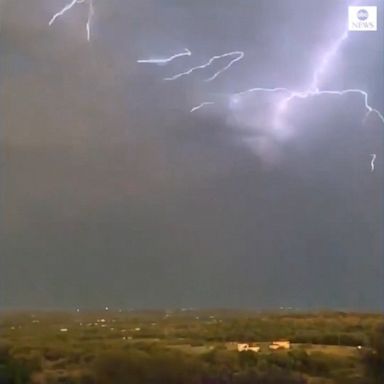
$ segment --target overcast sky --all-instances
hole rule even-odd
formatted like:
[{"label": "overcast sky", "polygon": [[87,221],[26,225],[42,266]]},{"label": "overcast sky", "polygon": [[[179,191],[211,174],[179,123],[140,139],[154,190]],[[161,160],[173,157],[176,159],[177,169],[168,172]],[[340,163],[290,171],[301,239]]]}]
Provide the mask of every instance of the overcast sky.
[{"label": "overcast sky", "polygon": [[[384,125],[372,113],[363,125],[364,101],[359,95],[313,97],[294,101],[284,116],[278,135],[273,129],[273,112],[277,95],[253,94],[234,104],[228,95],[254,87],[286,87],[299,91],[307,86],[324,50],[342,34],[347,20],[348,1],[285,0],[94,0],[95,12],[88,44],[85,31],[87,4],[79,4],[49,28],[48,22],[54,13],[66,4],[66,0],[3,0],[0,9],[0,190],[1,194],[0,307],[110,307],[114,308],[175,307],[322,308],[373,310],[383,309],[384,271],[383,251]],[[332,61],[322,82],[323,89],[361,88],[369,93],[371,106],[384,110],[383,1],[358,2],[379,7],[379,32],[352,32]],[[246,56],[211,83],[203,80],[228,63],[228,59],[217,60],[213,66],[173,82],[162,79],[205,62],[212,56],[240,49]],[[193,53],[165,65],[139,64],[138,59],[170,56],[187,48]],[[189,110],[203,101],[217,102],[192,114]],[[370,168],[371,153],[377,154],[374,173]]]}]

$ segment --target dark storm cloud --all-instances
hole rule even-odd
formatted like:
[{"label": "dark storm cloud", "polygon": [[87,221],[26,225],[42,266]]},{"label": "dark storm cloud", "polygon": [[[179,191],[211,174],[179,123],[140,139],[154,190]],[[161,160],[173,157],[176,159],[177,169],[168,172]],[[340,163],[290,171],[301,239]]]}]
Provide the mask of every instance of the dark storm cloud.
[{"label": "dark storm cloud", "polygon": [[[267,164],[242,141],[258,133],[232,123],[225,105],[216,105],[213,113],[188,114],[191,107],[213,94],[231,93],[255,86],[305,86],[318,56],[341,29],[340,18],[346,16],[346,2],[270,1],[98,1],[91,44],[86,43],[84,24],[86,9],[80,6],[49,29],[46,21],[65,2],[41,0],[11,0],[4,3],[0,38],[1,178],[2,213],[1,264],[2,306],[104,306],[149,307],[180,306],[317,307],[380,308],[383,276],[382,255],[382,126],[371,116],[364,127],[361,123],[364,112],[359,97],[311,100],[295,104],[286,120],[296,128],[293,139],[277,144],[279,162]],[[378,48],[384,39],[381,32],[376,34],[357,34],[344,46],[327,81],[327,86],[367,88],[376,107],[383,104],[382,74],[384,64]],[[238,49],[246,51],[246,58],[212,84],[201,83],[207,72],[176,82],[161,82],[163,77],[207,60],[210,56]],[[136,64],[138,58],[176,53],[187,47],[193,52],[193,57],[180,59],[167,67]],[[370,174],[369,153],[378,153],[376,173]]]}]

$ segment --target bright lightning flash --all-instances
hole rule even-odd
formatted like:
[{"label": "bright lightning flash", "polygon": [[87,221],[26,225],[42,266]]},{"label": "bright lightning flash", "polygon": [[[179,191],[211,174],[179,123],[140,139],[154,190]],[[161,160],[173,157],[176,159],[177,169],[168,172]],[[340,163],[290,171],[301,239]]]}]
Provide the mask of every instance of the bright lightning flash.
[{"label": "bright lightning flash", "polygon": [[86,25],[86,30],[87,40],[90,41],[91,33],[91,25],[94,14],[94,7],[93,0],[72,0],[71,2],[66,5],[51,18],[49,22],[49,26],[52,26],[58,18],[62,17],[76,5],[78,4],[82,4],[86,2],[88,2],[88,15]]},{"label": "bright lightning flash", "polygon": [[278,107],[277,111],[278,115],[286,110],[290,101],[294,99],[303,99],[319,95],[337,95],[341,96],[353,93],[363,95],[364,105],[367,112],[364,121],[370,113],[375,113],[384,125],[384,117],[380,112],[369,105],[367,92],[360,89],[347,89],[338,91],[330,90],[320,90],[321,79],[322,75],[326,75],[327,70],[331,61],[336,55],[340,49],[343,43],[349,36],[348,29],[346,29],[343,33],[330,47],[323,55],[319,62],[319,66],[314,69],[312,81],[308,88],[301,92],[290,91],[288,96],[282,100]]},{"label": "bright lightning flash", "polygon": [[87,40],[90,41],[91,33],[91,24],[94,14],[94,9],[93,0],[89,0],[89,4],[88,15],[86,26],[87,36]]},{"label": "bright lightning flash", "polygon": [[190,110],[190,112],[194,112],[204,107],[205,106],[215,104],[215,102],[204,102],[194,107]]},{"label": "bright lightning flash", "polygon": [[370,155],[371,157],[371,172],[374,172],[375,168],[375,163],[377,156],[376,154],[372,154]]},{"label": "bright lightning flash", "polygon": [[81,0],[72,0],[72,2],[68,3],[65,7],[54,15],[53,16],[49,22],[49,26],[53,25],[53,24],[56,20],[58,18],[62,16],[68,11],[74,7],[77,3],[79,3],[84,2]]},{"label": "bright lightning flash", "polygon": [[230,61],[227,65],[218,71],[214,73],[211,77],[208,78],[204,81],[211,81],[218,77],[221,74],[227,70],[235,63],[240,60],[244,57],[244,52],[240,51],[232,51],[234,52],[229,52],[221,55],[217,55],[212,57],[204,64],[190,68],[188,71],[182,72],[170,77],[166,77],[164,80],[172,81],[185,76],[189,75],[193,72],[200,69],[204,69],[210,66],[214,62],[219,59],[234,56],[236,57]]},{"label": "bright lightning flash", "polygon": [[177,58],[185,56],[191,56],[192,53],[191,52],[189,49],[185,48],[183,52],[179,53],[176,54],[167,58],[161,59],[145,59],[137,60],[137,63],[142,63],[157,64],[161,65],[162,64],[166,64],[172,61]]},{"label": "bright lightning flash", "polygon": [[[362,96],[366,113],[364,123],[370,114],[375,114],[384,126],[384,116],[380,111],[372,107],[369,103],[369,97],[367,92],[361,89],[355,89],[355,88],[339,90],[324,90],[320,89],[322,79],[327,73],[332,60],[338,53],[343,43],[349,36],[348,29],[345,29],[343,33],[334,41],[326,52],[322,56],[318,62],[318,66],[314,68],[311,82],[305,90],[299,91],[294,90],[284,87],[276,87],[270,88],[258,87],[252,88],[230,95],[230,99],[231,103],[238,104],[243,96],[253,93],[276,93],[285,95],[276,106],[275,111],[274,128],[279,129],[282,125],[282,116],[287,110],[291,101],[295,99],[305,99],[320,96],[342,96],[350,94],[356,94]],[[203,68],[212,63],[216,56],[205,65],[200,67],[196,67],[186,72],[174,76],[168,80],[173,80],[179,77],[190,74],[194,70],[203,67]],[[192,108],[191,112],[195,111],[213,102],[206,102]],[[374,164],[377,156],[372,154],[372,161],[371,166],[373,172]],[[219,74],[216,74],[212,77],[214,78]],[[242,58],[242,56],[237,59]]]}]

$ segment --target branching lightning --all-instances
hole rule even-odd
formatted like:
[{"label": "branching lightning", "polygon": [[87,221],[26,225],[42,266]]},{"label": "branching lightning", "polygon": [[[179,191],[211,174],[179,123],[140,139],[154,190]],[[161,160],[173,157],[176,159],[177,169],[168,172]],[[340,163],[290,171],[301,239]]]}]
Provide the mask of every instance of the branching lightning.
[{"label": "branching lightning", "polygon": [[209,61],[204,64],[190,68],[188,71],[182,72],[170,77],[166,77],[164,80],[170,81],[175,80],[184,76],[188,76],[195,71],[200,69],[204,69],[210,66],[214,62],[219,59],[232,56],[237,56],[233,59],[224,67],[205,80],[206,81],[211,81],[218,77],[221,74],[227,70],[235,63],[240,60],[244,57],[244,52],[240,51],[234,51],[230,52],[220,55],[216,55],[210,58]]},{"label": "branching lightning", "polygon": [[[295,99],[305,99],[320,96],[343,96],[353,94],[361,96],[366,113],[362,123],[365,123],[370,114],[374,114],[384,126],[384,116],[379,110],[372,107],[369,103],[369,96],[367,92],[361,89],[354,88],[338,90],[328,90],[320,89],[322,79],[327,73],[330,63],[340,50],[343,43],[349,36],[347,28],[340,37],[335,40],[319,61],[319,65],[314,68],[312,80],[307,88],[302,91],[297,91],[282,87],[267,88],[257,87],[240,92],[231,95],[231,101],[238,102],[244,95],[255,92],[278,93],[285,95],[278,104],[275,110],[275,115],[274,122],[275,128],[279,128],[282,122],[282,115],[286,112],[290,102]],[[371,172],[374,172],[375,168],[376,154],[371,154]]]},{"label": "branching lightning", "polygon": [[255,92],[278,92],[287,93],[287,96],[281,100],[276,110],[277,115],[283,113],[287,108],[290,102],[295,99],[305,99],[311,97],[322,95],[334,95],[343,96],[343,95],[356,93],[363,96],[364,105],[367,112],[365,118],[367,118],[369,114],[374,113],[381,121],[384,125],[384,117],[382,113],[370,105],[368,101],[368,94],[366,91],[359,89],[346,89],[338,91],[334,90],[320,90],[320,85],[321,79],[326,73],[329,65],[333,57],[337,54],[341,47],[343,42],[349,37],[348,30],[345,30],[342,35],[338,38],[324,54],[320,60],[318,67],[315,68],[313,72],[313,77],[309,86],[303,91],[295,91],[284,87],[266,88],[256,87],[232,95],[232,97],[239,97],[245,94]]},{"label": "branching lightning", "polygon": [[183,52],[175,54],[174,55],[167,58],[161,59],[145,59],[137,60],[137,63],[141,63],[158,64],[166,64],[180,57],[187,56],[191,56],[192,53],[191,52],[189,49],[185,48]]},{"label": "branching lightning", "polygon": [[370,113],[375,113],[384,125],[384,117],[380,112],[369,105],[367,92],[360,89],[347,89],[339,91],[331,90],[320,90],[320,87],[322,76],[326,74],[328,67],[331,61],[337,54],[343,43],[349,36],[348,29],[345,29],[342,35],[334,41],[328,50],[324,54],[320,60],[318,66],[314,69],[312,81],[306,90],[299,92],[291,91],[287,97],[278,105],[278,114],[286,110],[288,103],[292,100],[296,98],[304,99],[310,97],[320,95],[337,95],[342,96],[346,94],[357,93],[363,96],[364,104],[367,111],[365,118],[366,119]]},{"label": "branching lightning", "polygon": [[[356,94],[362,96],[363,101],[366,112],[363,122],[365,122],[369,115],[374,113],[380,120],[384,126],[384,116],[380,111],[372,107],[369,103],[369,96],[367,92],[361,89],[355,89],[355,88],[339,90],[325,90],[320,89],[321,81],[326,76],[330,64],[341,48],[343,43],[349,36],[348,29],[345,29],[343,33],[334,41],[318,62],[318,66],[314,68],[312,79],[307,88],[301,91],[294,90],[284,87],[270,87],[272,88],[256,87],[252,88],[236,93],[230,95],[230,100],[235,103],[238,103],[242,97],[248,94],[257,92],[264,93],[276,93],[285,95],[278,103],[275,109],[275,117],[274,121],[275,127],[281,124],[282,115],[287,111],[290,102],[295,99],[305,99],[320,96],[342,96],[350,94]],[[373,173],[375,165],[376,154],[372,154],[371,168]],[[207,105],[207,103],[203,103],[192,109],[191,112],[201,108]],[[177,75],[180,76],[191,73],[191,70],[188,72]]]},{"label": "branching lightning", "polygon": [[88,15],[86,25],[86,30],[87,40],[90,41],[91,33],[91,25],[94,14],[94,7],[93,0],[72,0],[71,2],[66,5],[59,11],[55,14],[53,15],[48,24],[51,26],[54,24],[57,19],[63,16],[69,11],[76,5],[78,4],[82,4],[86,2],[88,3]]},{"label": "branching lightning", "polygon": [[65,7],[54,15],[53,16],[49,22],[49,26],[53,25],[53,24],[56,20],[58,18],[62,16],[68,11],[74,7],[77,3],[81,3],[83,1],[81,0],[72,0],[71,2],[64,6]]},{"label": "branching lightning", "polygon": [[[237,55],[237,57],[232,60],[224,67],[220,70],[215,73],[210,77],[207,79],[206,80],[207,82],[211,81],[215,79],[221,74],[230,68],[233,64],[242,59],[243,59],[244,55],[244,52],[240,51],[236,51],[238,52],[233,52],[226,54],[222,55],[221,57],[225,57],[231,55]],[[219,59],[220,57],[220,56],[218,57]]]},{"label": "branching lightning", "polygon": [[278,104],[276,112],[276,117],[278,117],[287,110],[288,103],[295,99],[306,99],[312,97],[324,95],[337,96],[343,96],[349,94],[357,94],[363,96],[364,106],[366,110],[366,114],[363,121],[365,121],[371,113],[375,114],[381,121],[384,125],[384,117],[382,113],[378,110],[374,108],[369,104],[368,97],[369,97],[367,92],[360,89],[345,89],[340,91],[330,90],[321,90],[317,89],[311,90],[307,90],[300,92],[290,90],[286,88],[253,88],[233,95],[233,97],[237,97],[247,93],[256,92],[284,92],[289,94]]},{"label": "branching lightning", "polygon": [[[330,45],[317,62],[318,63],[313,69],[311,78],[308,85],[305,89],[299,90],[291,89],[283,86],[273,87],[254,87],[240,92],[229,94],[230,101],[236,104],[240,102],[244,96],[253,93],[273,93],[281,96],[274,108],[274,112],[273,127],[278,128],[284,126],[284,116],[293,100],[300,100],[323,96],[331,97],[336,96],[357,95],[362,98],[366,113],[363,121],[365,122],[371,114],[375,115],[384,126],[384,117],[383,113],[371,106],[369,102],[369,94],[363,89],[352,88],[339,90],[327,89],[321,89],[322,81],[326,77],[333,59],[337,56],[343,44],[350,36],[346,27],[341,34]],[[190,75],[196,71],[206,69],[219,59],[232,58],[229,62],[218,70],[211,76],[205,79],[206,83],[212,81],[232,67],[237,62],[243,59],[245,55],[243,51],[233,51],[218,55],[213,56],[205,63],[191,68],[183,72],[164,78],[167,81],[173,81]],[[48,23],[51,27],[56,21],[63,16],[77,5],[85,3],[88,4],[88,15],[86,23],[86,32],[87,40],[90,41],[91,37],[91,26],[95,11],[94,8],[94,0],[72,0],[53,16]],[[183,57],[192,55],[191,51],[186,48],[183,51],[166,58],[153,58],[137,60],[137,63],[143,63],[163,65],[171,62],[176,59]],[[219,101],[205,101],[192,108],[189,112],[194,112],[213,104]],[[375,168],[376,154],[371,154],[371,169],[373,173]]]}]

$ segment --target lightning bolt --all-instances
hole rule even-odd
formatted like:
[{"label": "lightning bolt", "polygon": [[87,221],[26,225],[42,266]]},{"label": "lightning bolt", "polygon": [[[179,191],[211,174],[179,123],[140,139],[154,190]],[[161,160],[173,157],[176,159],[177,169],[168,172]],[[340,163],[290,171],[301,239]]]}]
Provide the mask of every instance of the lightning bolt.
[{"label": "lightning bolt", "polygon": [[358,89],[347,89],[338,91],[330,90],[320,90],[321,78],[326,75],[329,66],[332,60],[337,54],[341,48],[344,41],[349,38],[348,26],[341,35],[333,42],[329,48],[323,55],[319,61],[319,65],[314,69],[311,83],[306,90],[299,92],[291,91],[287,97],[282,100],[277,109],[277,119],[280,113],[284,112],[287,108],[289,103],[296,98],[303,99],[310,97],[321,95],[337,95],[342,96],[349,93],[358,93],[363,96],[364,104],[367,111],[366,119],[371,112],[375,113],[384,124],[384,117],[380,112],[369,105],[368,100],[368,94],[364,90]]},{"label": "lightning bolt", "polygon": [[326,72],[332,58],[336,56],[341,47],[343,43],[349,36],[348,29],[346,29],[342,35],[332,44],[328,51],[327,50],[321,59],[319,66],[314,70],[313,77],[312,81],[309,87],[309,89],[313,90],[318,91],[322,75]]},{"label": "lightning bolt", "polygon": [[369,97],[367,92],[361,89],[326,90],[320,90],[320,88],[322,77],[326,75],[330,64],[341,48],[343,44],[349,37],[348,26],[347,26],[342,33],[331,45],[319,61],[319,65],[314,70],[312,80],[308,88],[302,92],[291,92],[289,96],[281,101],[283,102],[278,107],[278,113],[284,111],[290,101],[296,98],[304,99],[310,97],[322,95],[334,95],[343,96],[349,94],[359,94],[363,97],[364,105],[366,112],[363,122],[365,122],[369,115],[374,113],[384,125],[384,116],[380,111],[372,107],[369,103]]},{"label": "lightning bolt", "polygon": [[[345,89],[340,91],[330,90],[319,90],[317,89],[312,91],[308,90],[301,92],[290,91],[284,88],[277,88],[273,89],[259,89],[266,92],[268,91],[272,92],[276,90],[283,90],[288,92],[289,96],[282,100],[278,107],[278,113],[281,113],[285,111],[289,102],[295,99],[304,99],[316,96],[326,95],[330,95],[343,96],[349,94],[358,94],[362,96],[364,102],[364,106],[367,111],[363,121],[365,121],[370,114],[374,113],[381,121],[384,125],[384,117],[382,113],[378,110],[374,108],[369,104],[368,99],[368,94],[366,91],[359,89]],[[247,92],[252,91],[248,90]]]},{"label": "lightning bolt", "polygon": [[[274,88],[256,87],[239,92],[230,95],[230,100],[234,103],[238,103],[242,97],[248,94],[256,92],[265,93],[278,93],[285,94],[285,97],[277,104],[275,115],[275,125],[280,124],[281,120],[281,115],[286,112],[290,102],[295,99],[305,99],[322,95],[335,96],[342,96],[350,94],[357,94],[362,96],[363,101],[366,112],[363,122],[365,122],[369,115],[373,113],[377,116],[384,125],[384,116],[380,111],[372,107],[369,103],[369,97],[367,92],[361,89],[327,90],[320,90],[321,79],[326,75],[333,58],[336,56],[342,46],[343,42],[349,38],[348,29],[345,29],[343,33],[334,41],[319,61],[319,65],[314,68],[312,79],[307,88],[301,91],[297,91],[284,87],[272,87]],[[204,102],[200,107],[201,108],[205,106]]]},{"label": "lightning bolt", "polygon": [[53,25],[53,24],[56,20],[58,18],[62,16],[71,9],[78,3],[80,3],[84,1],[82,0],[74,0],[64,6],[64,8],[55,14],[53,16],[49,22],[49,26]]},{"label": "lightning bolt", "polygon": [[212,105],[216,103],[214,102],[202,102],[202,103],[194,107],[190,110],[190,112],[194,112],[204,107],[205,106]]},{"label": "lightning bolt", "polygon": [[[256,93],[275,93],[282,94],[283,98],[278,103],[275,109],[275,118],[274,122],[276,127],[282,123],[282,117],[287,110],[291,102],[296,99],[301,100],[321,96],[343,96],[353,94],[361,96],[366,112],[363,122],[365,122],[369,115],[374,114],[381,122],[384,126],[384,116],[381,112],[370,105],[368,93],[361,89],[354,88],[338,90],[327,90],[321,89],[321,85],[323,78],[327,75],[329,67],[333,60],[340,50],[343,44],[349,37],[348,28],[345,28],[342,34],[334,40],[318,61],[318,65],[314,68],[311,80],[308,86],[303,90],[295,90],[284,87],[255,87],[239,92],[230,95],[230,100],[234,103],[240,102],[241,98],[247,94]],[[206,69],[218,60],[229,57],[233,57],[227,64],[205,80],[207,82],[212,81],[229,69],[237,62],[243,59],[245,55],[243,51],[233,51],[211,57],[206,63],[191,68],[186,71],[164,78],[164,80],[171,81],[187,76],[198,70]],[[49,22],[49,26],[52,26],[58,18],[62,17],[78,4],[88,3],[88,15],[86,25],[86,32],[87,40],[90,41],[91,37],[91,26],[95,11],[94,8],[94,0],[72,0],[59,11],[53,15]],[[185,47],[184,51],[175,54],[169,57],[160,59],[145,59],[137,60],[137,63],[166,64],[180,57],[192,55],[191,51]],[[189,112],[194,112],[208,106],[217,103],[213,101],[206,101],[192,108]],[[371,164],[371,170],[374,171],[375,166],[376,154],[371,154],[372,159]]]},{"label": "lightning bolt", "polygon": [[158,64],[166,64],[180,57],[187,56],[191,56],[192,53],[191,52],[189,49],[185,48],[183,52],[175,54],[174,55],[167,58],[161,59],[145,59],[137,60],[137,63],[141,63]]},{"label": "lightning bolt", "polygon": [[195,71],[200,69],[204,69],[208,67],[217,60],[223,58],[233,56],[237,56],[233,59],[224,67],[205,80],[208,82],[213,80],[221,74],[227,70],[235,63],[240,60],[244,57],[244,52],[240,51],[234,51],[230,52],[220,55],[216,55],[212,57],[204,64],[190,68],[188,71],[182,72],[170,77],[167,77],[163,80],[171,81],[189,75]]},{"label": "lightning bolt", "polygon": [[71,2],[66,5],[59,11],[53,15],[48,24],[51,26],[54,24],[57,19],[63,16],[78,4],[82,4],[86,2],[88,2],[88,15],[86,25],[86,30],[87,40],[90,41],[91,33],[91,24],[94,14],[94,7],[93,0],[72,0]]},{"label": "lightning bolt", "polygon": [[[362,123],[365,123],[370,114],[374,114],[384,126],[384,117],[381,112],[370,105],[368,93],[362,89],[353,88],[338,90],[333,90],[321,89],[321,83],[323,79],[327,74],[329,67],[333,60],[340,50],[343,44],[349,38],[348,27],[343,32],[329,47],[323,54],[313,72],[311,80],[307,88],[300,91],[290,89],[286,87],[255,87],[239,92],[230,95],[230,100],[232,104],[236,104],[240,102],[243,96],[253,93],[275,93],[284,95],[277,105],[275,111],[274,127],[277,129],[282,122],[282,116],[287,110],[291,101],[298,99],[304,99],[322,96],[337,96],[341,97],[347,95],[358,95],[362,97],[363,103],[366,113]],[[168,79],[172,80],[181,76],[190,74],[193,70],[210,65],[215,58],[214,56],[206,65],[199,67],[195,67],[188,71],[177,75]],[[189,112],[193,112],[213,103],[214,102],[204,102],[193,108]],[[374,172],[375,168],[376,154],[371,154],[371,172]],[[220,71],[213,76],[209,80],[218,76],[222,72]],[[243,56],[239,56],[236,60],[240,60]]]},{"label": "lightning bolt", "polygon": [[93,0],[89,0],[89,5],[87,22],[86,24],[87,40],[90,41],[91,33],[91,25],[95,10],[94,12],[94,9]]},{"label": "lightning bolt", "polygon": [[375,163],[377,156],[376,154],[372,154],[370,155],[371,157],[371,172],[374,172],[375,168]]},{"label": "lightning bolt", "polygon": [[249,93],[258,92],[291,92],[288,88],[280,87],[270,88],[256,87],[254,88],[248,89],[244,91],[243,91],[233,94],[233,97],[240,97]]}]

